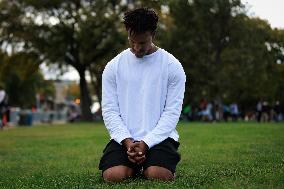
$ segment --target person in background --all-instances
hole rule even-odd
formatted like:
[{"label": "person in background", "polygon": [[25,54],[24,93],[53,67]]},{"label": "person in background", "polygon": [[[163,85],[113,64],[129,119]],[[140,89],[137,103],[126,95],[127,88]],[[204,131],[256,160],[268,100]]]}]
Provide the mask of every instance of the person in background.
[{"label": "person in background", "polygon": [[270,117],[270,106],[268,102],[269,101],[263,101],[262,106],[262,116],[261,120],[264,122],[268,122],[270,119],[269,115]]},{"label": "person in background", "polygon": [[237,103],[232,103],[230,106],[230,110],[231,116],[233,121],[237,121],[238,120],[239,112]]},{"label": "person in background", "polygon": [[203,115],[202,120],[205,121],[211,122],[213,119],[212,112],[213,106],[211,102],[208,102],[206,105],[204,112],[203,110]]},{"label": "person in background", "polygon": [[256,110],[257,116],[256,114],[257,122],[261,122],[262,112],[262,101],[258,101],[257,105],[256,106]]},{"label": "person in background", "polygon": [[189,104],[185,106],[183,110],[183,115],[185,119],[185,120],[190,121],[188,120],[192,120],[192,109],[190,104]]},{"label": "person in background", "polygon": [[7,121],[6,113],[7,107],[7,102],[8,98],[6,93],[2,84],[0,84],[0,128],[2,129],[5,125]]},{"label": "person in background", "polygon": [[230,107],[228,105],[224,104],[223,105],[223,118],[226,123],[231,115],[230,112]]},{"label": "person in background", "polygon": [[281,121],[281,115],[280,102],[278,101],[276,101],[273,108],[273,117],[274,121],[278,122]]}]

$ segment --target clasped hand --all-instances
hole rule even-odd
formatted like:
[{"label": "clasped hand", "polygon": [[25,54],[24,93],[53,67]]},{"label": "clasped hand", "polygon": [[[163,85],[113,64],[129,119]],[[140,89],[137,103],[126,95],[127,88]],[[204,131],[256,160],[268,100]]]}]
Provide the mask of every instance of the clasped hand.
[{"label": "clasped hand", "polygon": [[148,147],[146,143],[143,141],[137,141],[129,143],[128,142],[127,149],[128,158],[131,162],[139,164],[143,163],[146,159],[145,153],[146,153]]}]

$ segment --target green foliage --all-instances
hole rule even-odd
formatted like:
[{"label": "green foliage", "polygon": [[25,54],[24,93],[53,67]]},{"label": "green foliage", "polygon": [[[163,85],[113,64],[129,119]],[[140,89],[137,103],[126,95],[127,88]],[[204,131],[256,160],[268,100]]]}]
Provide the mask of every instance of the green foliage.
[{"label": "green foliage", "polygon": [[239,1],[220,1],[216,0],[212,1],[198,0],[200,1],[173,1],[170,5],[171,15],[173,18],[173,26],[172,33],[163,44],[168,50],[178,57],[185,69],[188,79],[185,103],[190,101],[197,103],[202,96],[211,97],[219,97],[222,90],[219,85],[223,78],[218,77],[222,63],[221,55],[228,42],[228,38],[230,30],[232,17],[232,10],[239,8],[241,6]]},{"label": "green foliage", "polygon": [[[80,0],[75,0],[71,1],[61,0],[42,2],[35,0],[22,0],[17,2],[1,1],[1,4],[8,13],[6,18],[14,16],[11,6],[15,8],[19,14],[15,15],[17,21],[22,28],[16,29],[7,32],[15,36],[21,31],[21,35],[19,37],[24,45],[26,51],[34,51],[38,53],[42,62],[57,64],[59,68],[67,65],[75,68],[78,72],[80,76],[81,107],[84,119],[89,120],[93,118],[90,111],[91,101],[89,91],[85,77],[86,71],[91,70],[99,71],[100,75],[105,64],[104,60],[109,59],[113,54],[118,53],[118,49],[125,44],[121,37],[120,26],[120,15],[123,8],[119,1],[103,0],[92,1]],[[96,81],[101,79],[97,78],[98,74],[95,74],[93,79]],[[5,29],[10,27],[3,25]],[[8,23],[10,22],[4,19]]]},{"label": "green foliage", "polygon": [[109,140],[109,136],[102,123],[95,123],[84,124],[76,124],[45,126],[20,127],[0,132],[0,167],[1,173],[0,188],[284,188],[284,164],[283,160],[284,154],[283,123],[219,123],[213,124],[191,123],[179,123],[178,128],[180,135],[180,146],[181,160],[177,168],[177,179],[173,182],[146,181],[140,178],[127,180],[117,184],[108,184],[103,182],[98,166],[102,151]]},{"label": "green foliage", "polygon": [[18,106],[23,108],[30,107],[35,104],[35,97],[36,93],[46,94],[50,95],[54,95],[54,87],[52,83],[45,81],[42,75],[39,70],[39,63],[37,55],[33,53],[28,53],[23,52],[11,55],[3,53],[0,56],[0,81],[5,84],[5,89],[9,97],[9,104],[12,106]]},{"label": "green foliage", "polygon": [[170,32],[163,39],[162,44],[180,60],[183,65],[187,75],[187,83],[185,100],[185,104],[190,103],[197,104],[203,96],[210,100],[219,99],[226,103],[236,102],[240,104],[243,109],[254,109],[256,102],[260,99],[265,99],[271,101],[282,99],[283,93],[280,89],[283,89],[284,76],[281,75],[276,63],[284,59],[283,50],[284,44],[283,30],[272,30],[267,22],[260,19],[253,18],[249,18],[246,14],[244,7],[240,1],[218,0],[211,1],[201,0],[193,1],[173,1],[170,5],[171,15],[173,20]]},{"label": "green foliage", "polygon": [[132,1],[129,5],[121,3],[125,1],[101,0],[96,1],[78,0],[69,1],[65,0],[46,1],[28,0],[15,1],[1,0],[0,5],[0,46],[5,49],[11,48],[12,54],[21,51],[37,54],[41,62],[57,64],[59,68],[69,65],[75,68],[80,76],[80,90],[83,114],[90,119],[90,106],[91,102],[89,89],[84,74],[89,71],[92,79],[93,91],[101,102],[101,75],[107,62],[124,48],[127,47],[127,36],[122,23],[122,13],[128,9],[144,6],[154,8],[159,15],[160,21],[156,38],[157,44],[170,52],[180,60],[186,72],[187,80],[184,104],[192,103],[193,105],[198,103],[203,96],[211,100],[218,99],[226,103],[237,102],[244,109],[252,109],[259,99],[267,100],[272,102],[277,100],[284,101],[284,79],[282,66],[284,61],[284,30],[271,28],[267,22],[258,18],[252,18],[247,16],[245,7],[240,0],[198,0],[190,1],[184,0],[178,1],[168,0],[148,1],[144,0]]},{"label": "green foliage", "polygon": [[[230,38],[230,42],[222,55],[222,57],[224,64],[222,68],[223,75],[227,78],[224,82],[224,91],[227,95],[228,99],[239,102],[239,103],[248,107],[254,107],[258,99],[267,97],[274,96],[272,89],[277,86],[270,83],[272,81],[268,79],[273,73],[276,64],[271,61],[271,57],[264,43],[269,39],[270,26],[264,21],[256,19],[247,19],[243,16],[238,16],[233,21],[233,25],[234,27],[231,32]],[[267,84],[271,87],[270,89],[266,88]]]}]

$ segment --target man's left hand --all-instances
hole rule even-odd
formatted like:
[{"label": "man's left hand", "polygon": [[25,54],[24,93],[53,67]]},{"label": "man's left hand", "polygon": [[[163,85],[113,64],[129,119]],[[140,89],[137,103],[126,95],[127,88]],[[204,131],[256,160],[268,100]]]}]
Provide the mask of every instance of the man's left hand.
[{"label": "man's left hand", "polygon": [[[137,147],[138,153],[140,155],[145,155],[146,152],[149,148],[147,144],[142,140],[138,142],[138,147],[137,145],[138,149]],[[136,152],[136,149],[135,150]]]},{"label": "man's left hand", "polygon": [[139,164],[143,163],[146,159],[146,155],[145,157],[146,152],[148,149],[148,148],[147,144],[143,141],[138,141],[134,143],[132,147],[133,147],[132,150],[134,147],[134,151],[127,151],[128,157],[131,162]]}]

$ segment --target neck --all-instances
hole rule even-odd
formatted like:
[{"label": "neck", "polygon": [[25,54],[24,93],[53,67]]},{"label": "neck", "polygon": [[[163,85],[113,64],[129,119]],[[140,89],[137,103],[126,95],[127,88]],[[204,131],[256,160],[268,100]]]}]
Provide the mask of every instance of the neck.
[{"label": "neck", "polygon": [[147,54],[148,55],[154,53],[156,50],[157,52],[158,47],[156,47],[152,42],[151,48]]}]

